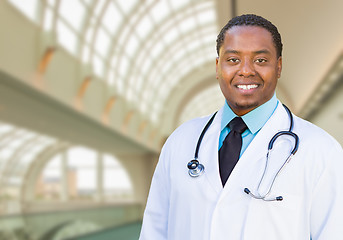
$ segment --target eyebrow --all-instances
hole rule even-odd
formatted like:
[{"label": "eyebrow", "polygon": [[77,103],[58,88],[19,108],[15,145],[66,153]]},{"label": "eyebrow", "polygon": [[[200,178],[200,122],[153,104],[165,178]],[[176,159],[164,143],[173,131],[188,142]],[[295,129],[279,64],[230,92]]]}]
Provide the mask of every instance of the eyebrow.
[{"label": "eyebrow", "polygon": [[232,53],[237,54],[241,52],[238,51],[229,49],[225,51],[224,54]]},{"label": "eyebrow", "polygon": [[270,54],[271,52],[270,51],[266,49],[263,49],[261,50],[253,52],[256,54]]},{"label": "eyebrow", "polygon": [[[265,49],[262,49],[260,50],[252,52],[255,54],[271,54],[271,52],[269,50]],[[230,49],[229,49],[225,51],[224,54],[228,54],[232,53],[234,54],[238,54],[241,52],[236,50]]]}]

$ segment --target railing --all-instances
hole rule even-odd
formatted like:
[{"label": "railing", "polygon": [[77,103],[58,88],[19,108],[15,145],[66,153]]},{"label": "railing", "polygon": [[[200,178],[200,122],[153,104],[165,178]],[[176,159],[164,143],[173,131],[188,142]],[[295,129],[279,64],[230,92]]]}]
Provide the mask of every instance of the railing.
[{"label": "railing", "polygon": [[48,240],[61,239],[65,239],[87,234],[94,232],[98,232],[103,230],[107,231],[116,227],[139,222],[142,218],[142,205],[138,204],[124,204],[126,205],[104,206],[91,207],[82,209],[68,210],[52,211],[40,213],[6,216],[0,216],[0,240],[22,239],[29,240]]}]

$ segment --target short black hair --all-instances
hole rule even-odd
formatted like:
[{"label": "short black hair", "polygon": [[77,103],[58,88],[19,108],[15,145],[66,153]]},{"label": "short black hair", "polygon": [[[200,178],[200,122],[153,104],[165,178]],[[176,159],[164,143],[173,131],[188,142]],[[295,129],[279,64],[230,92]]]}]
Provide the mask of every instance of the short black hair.
[{"label": "short black hair", "polygon": [[276,48],[277,53],[277,57],[283,56],[282,55],[282,51],[283,45],[281,40],[281,36],[276,26],[266,19],[260,16],[258,16],[254,14],[245,14],[243,15],[234,17],[224,26],[217,37],[217,46],[216,46],[218,57],[219,55],[219,51],[225,39],[225,35],[227,31],[231,28],[235,26],[258,26],[264,28],[269,31],[272,35],[273,41]]}]

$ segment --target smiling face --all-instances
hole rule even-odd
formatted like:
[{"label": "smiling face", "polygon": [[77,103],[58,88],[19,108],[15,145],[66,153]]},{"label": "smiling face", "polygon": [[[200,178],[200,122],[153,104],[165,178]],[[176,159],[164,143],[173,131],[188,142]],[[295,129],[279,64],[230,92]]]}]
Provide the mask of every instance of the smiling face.
[{"label": "smiling face", "polygon": [[275,91],[278,78],[280,77],[282,65],[282,58],[278,57],[271,33],[267,30],[258,26],[234,26],[226,31],[225,39],[219,51],[219,56],[216,60],[216,75],[222,92],[232,110],[239,116],[241,116],[247,113],[271,99]]}]

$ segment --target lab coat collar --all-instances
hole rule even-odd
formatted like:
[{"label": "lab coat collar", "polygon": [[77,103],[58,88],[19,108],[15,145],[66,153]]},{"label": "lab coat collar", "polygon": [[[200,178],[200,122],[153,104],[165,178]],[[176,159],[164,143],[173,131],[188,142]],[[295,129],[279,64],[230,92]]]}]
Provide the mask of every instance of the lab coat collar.
[{"label": "lab coat collar", "polygon": [[218,151],[219,138],[223,108],[221,108],[217,113],[210,127],[207,131],[202,142],[199,152],[199,160],[205,167],[205,174],[204,174],[217,194],[219,194],[222,190],[222,185],[221,180],[219,174]]},{"label": "lab coat collar", "polygon": [[[274,92],[273,97],[265,103],[242,116],[242,118],[251,133],[254,134],[261,129],[263,125],[264,125],[275,110],[279,102]],[[227,101],[225,101],[221,123],[221,132],[226,127],[231,120],[237,116],[232,110],[228,104]]]},{"label": "lab coat collar", "polygon": [[[265,157],[267,153],[268,149],[268,145],[271,138],[279,131],[288,130],[289,124],[289,118],[282,104],[278,104],[277,108],[273,114],[270,118],[257,134],[253,140],[242,155],[232,172],[225,185],[222,195],[226,195],[228,193],[233,189],[238,187],[242,189],[250,184],[249,180],[249,176],[244,174],[245,170],[255,164],[256,162],[261,161],[261,165],[265,163]],[[233,183],[240,183],[243,185],[237,186]]]}]

